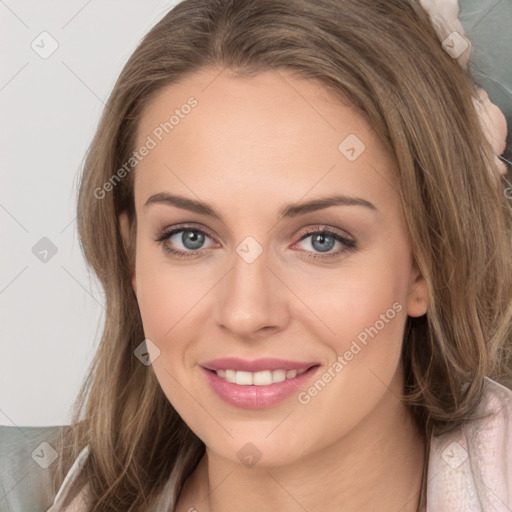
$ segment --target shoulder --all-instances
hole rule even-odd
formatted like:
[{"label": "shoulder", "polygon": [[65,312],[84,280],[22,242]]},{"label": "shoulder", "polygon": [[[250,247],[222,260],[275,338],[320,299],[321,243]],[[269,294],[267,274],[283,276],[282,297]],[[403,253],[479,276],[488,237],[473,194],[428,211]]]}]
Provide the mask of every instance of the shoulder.
[{"label": "shoulder", "polygon": [[[85,484],[66,506],[63,506],[90,453],[90,447],[87,446],[81,450],[67,474],[58,492],[55,497],[51,507],[44,512],[87,512],[90,508],[90,488],[89,483]],[[151,510],[157,512],[165,512],[174,508],[174,486],[179,465],[177,464],[162,491]]]},{"label": "shoulder", "polygon": [[0,511],[19,512],[25,511],[38,512],[45,512],[52,503],[54,498],[54,486],[53,479],[56,462],[59,455],[55,440],[59,438],[69,426],[36,427],[0,426],[0,480],[1,486]]},{"label": "shoulder", "polygon": [[486,378],[484,395],[472,419],[452,431],[431,438],[428,472],[427,497],[427,510],[439,512],[459,510],[501,510],[505,507],[512,507],[512,466],[509,462],[512,457],[512,391],[491,379]]}]

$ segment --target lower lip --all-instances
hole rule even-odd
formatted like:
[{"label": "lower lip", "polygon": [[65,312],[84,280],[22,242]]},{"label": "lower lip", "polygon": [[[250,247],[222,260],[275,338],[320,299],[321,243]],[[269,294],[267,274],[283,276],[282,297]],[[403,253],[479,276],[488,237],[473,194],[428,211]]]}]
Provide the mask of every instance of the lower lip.
[{"label": "lower lip", "polygon": [[261,409],[273,406],[281,402],[301,389],[312,376],[318,370],[319,366],[314,366],[302,374],[292,379],[287,379],[281,382],[261,386],[253,385],[239,385],[228,381],[220,377],[214,372],[204,368],[201,368],[206,377],[211,388],[222,400],[231,405],[247,409]]}]

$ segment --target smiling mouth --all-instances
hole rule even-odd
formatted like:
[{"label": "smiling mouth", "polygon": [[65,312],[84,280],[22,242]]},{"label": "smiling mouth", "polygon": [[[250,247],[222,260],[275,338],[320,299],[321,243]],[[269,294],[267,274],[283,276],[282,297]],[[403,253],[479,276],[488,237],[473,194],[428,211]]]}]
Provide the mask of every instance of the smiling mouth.
[{"label": "smiling mouth", "polygon": [[212,391],[225,402],[232,406],[248,409],[262,409],[275,406],[298,392],[310,381],[322,365],[317,362],[294,361],[272,358],[263,358],[251,361],[230,357],[205,362],[199,365]]},{"label": "smiling mouth", "polygon": [[265,386],[293,379],[303,374],[309,370],[316,367],[317,365],[312,366],[296,370],[277,369],[275,370],[265,370],[256,372],[252,372],[229,369],[208,370],[213,373],[214,373],[219,377],[230,383],[246,386],[254,385],[255,386]]}]

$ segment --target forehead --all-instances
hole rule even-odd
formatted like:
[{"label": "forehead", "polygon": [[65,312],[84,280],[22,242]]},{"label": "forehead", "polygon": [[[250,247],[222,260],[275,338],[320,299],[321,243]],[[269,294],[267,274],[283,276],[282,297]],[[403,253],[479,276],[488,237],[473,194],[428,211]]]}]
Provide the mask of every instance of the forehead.
[{"label": "forehead", "polygon": [[177,187],[200,196],[209,196],[213,191],[226,192],[226,187],[235,187],[239,193],[242,189],[252,193],[246,200],[278,197],[280,191],[287,191],[288,199],[297,200],[313,189],[324,192],[336,188],[355,195],[365,190],[371,195],[371,189],[380,194],[390,193],[390,199],[396,200],[392,157],[384,148],[364,118],[355,110],[330,94],[316,81],[297,78],[283,70],[266,72],[253,76],[236,76],[225,70],[206,68],[188,77],[179,83],[170,85],[160,90],[145,108],[138,127],[136,149],[149,144],[152,148],[136,167],[136,195]]}]

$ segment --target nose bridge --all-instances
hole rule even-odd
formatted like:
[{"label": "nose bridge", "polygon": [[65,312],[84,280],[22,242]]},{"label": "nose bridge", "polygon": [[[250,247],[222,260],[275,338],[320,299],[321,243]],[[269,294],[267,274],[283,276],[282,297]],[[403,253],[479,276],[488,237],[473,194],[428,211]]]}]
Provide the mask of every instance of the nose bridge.
[{"label": "nose bridge", "polygon": [[264,248],[253,236],[247,236],[235,248],[233,256],[231,269],[225,277],[222,298],[219,298],[218,309],[218,322],[239,336],[249,336],[265,327],[282,327],[287,320],[285,300],[280,284],[269,268],[271,264],[269,256],[270,252],[268,248]]}]

